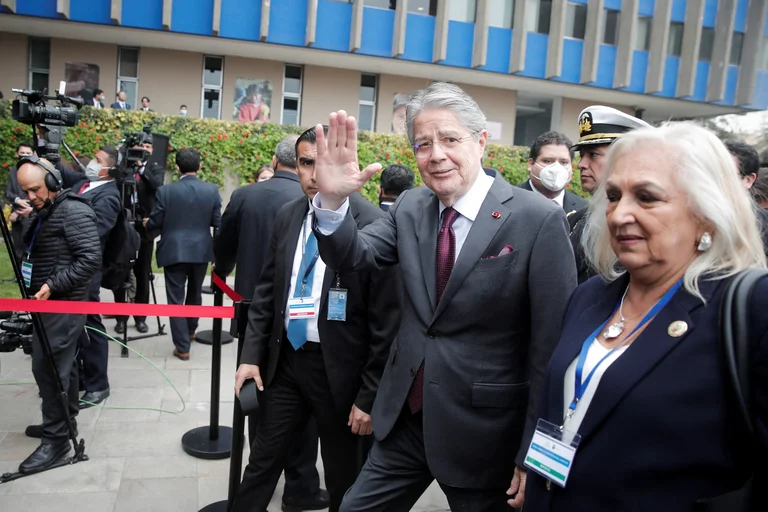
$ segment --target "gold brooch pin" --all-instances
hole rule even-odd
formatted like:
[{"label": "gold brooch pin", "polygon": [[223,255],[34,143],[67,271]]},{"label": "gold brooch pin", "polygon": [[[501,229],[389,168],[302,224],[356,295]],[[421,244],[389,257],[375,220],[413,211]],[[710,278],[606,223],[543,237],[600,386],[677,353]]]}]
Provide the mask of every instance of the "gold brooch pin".
[{"label": "gold brooch pin", "polygon": [[687,332],[688,328],[688,324],[683,321],[676,321],[671,323],[668,328],[668,332],[669,336],[674,337],[679,337],[683,335]]}]

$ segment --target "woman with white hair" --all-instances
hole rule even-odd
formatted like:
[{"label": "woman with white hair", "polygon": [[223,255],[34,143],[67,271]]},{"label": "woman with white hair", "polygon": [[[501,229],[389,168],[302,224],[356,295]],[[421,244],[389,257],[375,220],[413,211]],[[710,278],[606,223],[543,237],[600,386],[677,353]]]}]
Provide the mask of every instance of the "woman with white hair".
[{"label": "woman with white hair", "polygon": [[[754,291],[748,313],[751,355],[752,416],[758,443],[739,433],[742,422],[729,400],[728,374],[719,339],[719,310],[726,284],[741,270],[766,267],[753,205],[723,144],[711,133],[695,125],[682,123],[632,131],[612,146],[606,160],[606,178],[592,200],[584,241],[585,252],[601,276],[590,279],[574,292],[564,318],[562,334],[542,387],[537,432],[525,460],[529,470],[525,499],[525,512],[554,511],[699,511],[697,502],[733,492],[762,470],[768,449],[768,282],[761,279]],[[754,510],[768,510],[763,501]]]}]

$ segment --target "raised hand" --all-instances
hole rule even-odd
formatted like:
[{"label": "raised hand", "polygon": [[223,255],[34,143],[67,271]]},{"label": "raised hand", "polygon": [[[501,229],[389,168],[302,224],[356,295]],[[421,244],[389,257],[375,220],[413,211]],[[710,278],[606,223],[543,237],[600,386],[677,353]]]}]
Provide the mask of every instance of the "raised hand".
[{"label": "raised hand", "polygon": [[327,138],[324,134],[322,125],[317,125],[315,129],[317,145],[317,155],[315,165],[316,182],[321,196],[322,208],[334,210],[338,209],[350,195],[360,188],[377,172],[381,169],[381,165],[377,163],[371,164],[361,172],[357,158],[357,124],[354,117],[348,117],[344,110],[335,113],[331,113],[328,124],[329,128]]}]

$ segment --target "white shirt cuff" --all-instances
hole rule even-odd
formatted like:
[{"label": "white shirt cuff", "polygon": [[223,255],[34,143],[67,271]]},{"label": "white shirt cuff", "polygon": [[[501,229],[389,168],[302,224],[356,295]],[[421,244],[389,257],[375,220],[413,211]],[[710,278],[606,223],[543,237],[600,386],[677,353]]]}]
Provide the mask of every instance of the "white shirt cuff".
[{"label": "white shirt cuff", "polygon": [[317,220],[317,229],[324,235],[330,235],[335,232],[342,223],[348,212],[349,206],[349,202],[348,198],[337,210],[322,209],[322,201],[321,194],[317,194],[314,198],[312,204],[315,216]]}]

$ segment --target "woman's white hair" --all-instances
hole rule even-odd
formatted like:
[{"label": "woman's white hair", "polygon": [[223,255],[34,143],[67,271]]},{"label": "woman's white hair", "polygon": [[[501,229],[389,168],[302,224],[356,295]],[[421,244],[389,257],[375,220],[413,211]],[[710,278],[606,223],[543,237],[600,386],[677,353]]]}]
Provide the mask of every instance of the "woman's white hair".
[{"label": "woman's white hair", "polygon": [[691,211],[703,223],[713,226],[712,245],[708,251],[699,252],[687,269],[684,278],[684,285],[687,291],[704,300],[699,290],[699,279],[704,276],[715,278],[729,277],[747,268],[767,266],[756,214],[758,208],[741,182],[734,160],[723,144],[714,134],[694,123],[681,123],[669,123],[657,128],[646,128],[629,132],[612,145],[606,158],[603,181],[591,200],[582,245],[590,265],[609,281],[617,279],[624,271],[616,267],[618,259],[610,244],[611,237],[605,213],[608,201],[605,190],[605,184],[619,159],[633,151],[656,151],[667,149],[664,154],[673,159],[659,164],[661,168],[669,167],[678,187],[688,199]]}]

